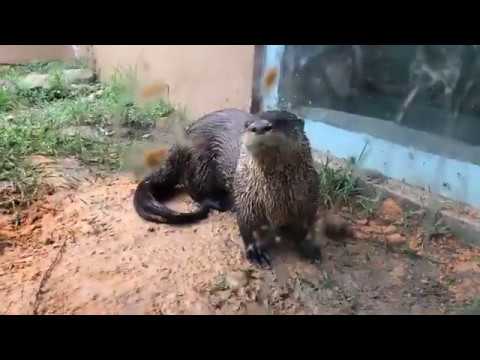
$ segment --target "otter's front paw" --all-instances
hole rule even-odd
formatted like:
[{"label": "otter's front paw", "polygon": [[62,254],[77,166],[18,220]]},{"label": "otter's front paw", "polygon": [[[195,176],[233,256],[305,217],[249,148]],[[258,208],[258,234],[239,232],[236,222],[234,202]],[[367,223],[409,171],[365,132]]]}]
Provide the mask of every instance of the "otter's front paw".
[{"label": "otter's front paw", "polygon": [[310,241],[302,241],[298,246],[299,251],[302,256],[310,260],[315,261],[320,261],[322,256],[322,254],[320,246],[315,244]]},{"label": "otter's front paw", "polygon": [[256,244],[252,244],[247,247],[246,252],[246,256],[248,260],[252,265],[257,266],[262,268],[271,269],[271,257],[268,252],[264,249],[259,248]]}]

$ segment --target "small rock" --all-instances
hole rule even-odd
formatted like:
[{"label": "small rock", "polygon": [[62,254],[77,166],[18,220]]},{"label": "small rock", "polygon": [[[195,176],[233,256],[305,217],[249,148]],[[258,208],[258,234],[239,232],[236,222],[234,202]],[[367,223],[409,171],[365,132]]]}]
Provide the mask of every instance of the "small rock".
[{"label": "small rock", "polygon": [[397,228],[395,226],[391,225],[389,226],[388,226],[383,229],[383,233],[386,235],[391,235],[396,233],[397,232]]},{"label": "small rock", "polygon": [[147,230],[148,232],[152,232],[152,233],[156,231],[156,229],[155,228],[151,226],[151,228],[150,226]]},{"label": "small rock", "polygon": [[16,86],[14,85],[16,84],[11,81],[6,79],[0,79],[0,88],[2,88],[8,91],[10,91],[14,90]]},{"label": "small rock", "polygon": [[93,92],[95,89],[92,85],[88,84],[71,84],[71,89],[76,90],[88,92]]},{"label": "small rock", "polygon": [[62,129],[60,133],[64,136],[70,137],[79,136],[88,139],[95,139],[99,136],[97,136],[97,131],[93,128],[89,126],[75,126],[73,127],[68,127],[64,129]]},{"label": "small rock", "polygon": [[368,219],[359,219],[361,220],[357,220],[354,222],[358,225],[359,225],[363,226],[368,225],[369,221]]},{"label": "small rock", "polygon": [[0,193],[6,192],[9,191],[13,191],[15,190],[15,186],[13,182],[9,181],[0,181]]},{"label": "small rock", "polygon": [[239,271],[235,272],[228,273],[225,277],[225,281],[229,289],[236,290],[241,288],[247,285],[248,283],[248,279],[247,275],[243,272]]},{"label": "small rock", "polygon": [[390,245],[402,245],[406,243],[406,238],[400,234],[393,234],[386,237],[387,240]]},{"label": "small rock", "polygon": [[118,131],[118,135],[122,138],[127,138],[133,136],[135,134],[133,130],[128,128],[120,128]]},{"label": "small rock", "polygon": [[395,221],[401,219],[403,216],[403,211],[401,207],[393,199],[389,198],[390,199],[385,200],[382,205],[380,209],[380,213],[386,220]]},{"label": "small rock", "polygon": [[91,70],[87,69],[67,69],[69,70],[64,70],[63,74],[66,84],[80,83],[91,82],[95,79],[95,75]]},{"label": "small rock", "polygon": [[228,300],[231,296],[231,291],[229,290],[223,290],[225,291],[220,291],[217,293],[218,299],[222,302],[224,302]]},{"label": "small rock", "polygon": [[27,89],[31,89],[40,88],[49,89],[50,87],[50,79],[48,74],[31,73],[20,80],[19,85],[21,87]]}]

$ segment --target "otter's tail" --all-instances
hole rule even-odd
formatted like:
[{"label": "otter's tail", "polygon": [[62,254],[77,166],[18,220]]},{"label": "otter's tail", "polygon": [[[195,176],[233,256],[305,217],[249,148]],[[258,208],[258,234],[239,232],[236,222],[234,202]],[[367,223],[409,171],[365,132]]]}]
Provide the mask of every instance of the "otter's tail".
[{"label": "otter's tail", "polygon": [[175,225],[192,223],[207,218],[210,208],[207,204],[201,204],[197,210],[191,213],[181,213],[168,208],[161,202],[166,200],[175,194],[175,187],[179,184],[181,164],[183,162],[179,160],[179,152],[175,149],[171,154],[162,168],[146,178],[137,186],[134,197],[134,206],[136,211],[140,217],[147,221],[156,223],[177,224]]}]

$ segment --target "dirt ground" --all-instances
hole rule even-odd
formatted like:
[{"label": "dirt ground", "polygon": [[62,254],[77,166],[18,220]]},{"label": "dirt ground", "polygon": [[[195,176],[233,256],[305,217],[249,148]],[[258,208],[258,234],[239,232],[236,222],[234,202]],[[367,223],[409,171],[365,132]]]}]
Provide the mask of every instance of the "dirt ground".
[{"label": "dirt ground", "polygon": [[[323,239],[323,261],[318,264],[308,263],[289,251],[276,254],[273,271],[254,270],[244,259],[242,243],[232,214],[214,212],[207,220],[191,226],[177,227],[147,223],[139,218],[133,210],[132,199],[136,183],[130,175],[100,177],[82,167],[67,185],[55,183],[56,191],[31,207],[18,224],[7,215],[0,215],[0,314],[343,314],[449,314],[458,312],[480,296],[480,251],[463,245],[450,235],[435,236],[421,247],[422,229],[406,217],[403,211],[391,200],[387,200],[372,221],[344,211],[343,216],[351,223],[355,234],[354,238],[341,242]],[[178,209],[191,207],[191,201],[184,196],[174,200],[170,205]],[[67,159],[62,163],[64,178],[68,180],[68,165],[75,169],[75,161]]]}]

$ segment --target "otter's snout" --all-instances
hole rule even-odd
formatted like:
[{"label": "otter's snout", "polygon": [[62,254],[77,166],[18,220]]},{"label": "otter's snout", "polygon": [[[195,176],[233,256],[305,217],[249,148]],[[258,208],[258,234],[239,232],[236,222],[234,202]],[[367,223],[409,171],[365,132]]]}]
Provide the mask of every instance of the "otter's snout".
[{"label": "otter's snout", "polygon": [[269,121],[261,119],[252,123],[252,124],[248,126],[247,130],[250,132],[260,135],[264,134],[272,130],[272,125]]}]

